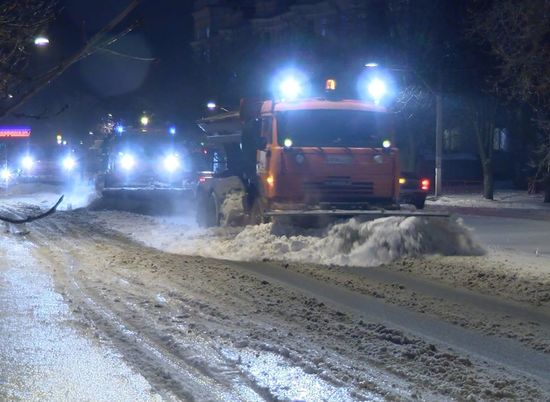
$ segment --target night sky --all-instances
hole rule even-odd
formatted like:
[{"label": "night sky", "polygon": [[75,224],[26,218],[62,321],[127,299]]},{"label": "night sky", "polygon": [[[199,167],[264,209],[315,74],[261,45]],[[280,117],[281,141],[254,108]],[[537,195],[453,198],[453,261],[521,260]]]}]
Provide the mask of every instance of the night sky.
[{"label": "night sky", "polygon": [[[34,139],[53,139],[56,132],[62,132],[66,138],[82,138],[109,112],[131,125],[144,110],[151,114],[157,123],[173,122],[182,125],[191,121],[196,115],[200,106],[194,87],[194,70],[189,43],[193,34],[191,10],[192,1],[161,0],[145,1],[113,32],[118,32],[137,20],[141,24],[131,33],[109,47],[112,51],[155,61],[143,61],[102,52],[97,53],[77,63],[46,89],[17,111],[26,113],[52,115],[64,110],[61,114],[38,120],[32,119],[9,120],[15,123],[32,125]],[[128,0],[96,0],[92,1],[66,0],[60,2],[63,8],[58,18],[52,24],[48,33],[52,44],[46,49],[37,49],[33,61],[38,70],[47,64],[57,62],[77,49],[91,36],[128,4]]]}]

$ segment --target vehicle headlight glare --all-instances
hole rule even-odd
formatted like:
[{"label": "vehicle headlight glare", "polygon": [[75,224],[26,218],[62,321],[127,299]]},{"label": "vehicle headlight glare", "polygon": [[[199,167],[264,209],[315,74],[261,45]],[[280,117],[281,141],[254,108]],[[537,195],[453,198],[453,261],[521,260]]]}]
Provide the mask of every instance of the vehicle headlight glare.
[{"label": "vehicle headlight glare", "polygon": [[7,181],[11,179],[12,175],[12,173],[10,169],[6,167],[4,167],[0,172],[0,178],[5,181]]},{"label": "vehicle headlight glare", "polygon": [[180,168],[180,160],[178,156],[174,154],[173,154],[166,156],[164,159],[164,168],[169,172],[173,172]]},{"label": "vehicle headlight glare", "polygon": [[386,88],[386,84],[381,80],[377,78],[376,78],[369,82],[369,83],[367,88],[370,96],[375,100],[377,101],[384,97],[386,93],[387,89]]},{"label": "vehicle headlight glare", "polygon": [[123,154],[120,159],[120,166],[125,170],[130,170],[134,168],[136,163],[136,161],[134,157],[130,154]]},{"label": "vehicle headlight glare", "polygon": [[285,99],[296,99],[302,92],[302,87],[300,83],[296,78],[292,77],[287,77],[281,82],[280,87],[280,91]]},{"label": "vehicle headlight glare", "polygon": [[76,166],[76,161],[73,156],[68,156],[63,159],[62,164],[64,168],[65,169],[69,171],[73,170]]},{"label": "vehicle headlight glare", "polygon": [[22,165],[24,169],[28,170],[32,169],[33,165],[34,165],[34,161],[32,157],[27,155],[28,156],[23,157],[22,161]]}]

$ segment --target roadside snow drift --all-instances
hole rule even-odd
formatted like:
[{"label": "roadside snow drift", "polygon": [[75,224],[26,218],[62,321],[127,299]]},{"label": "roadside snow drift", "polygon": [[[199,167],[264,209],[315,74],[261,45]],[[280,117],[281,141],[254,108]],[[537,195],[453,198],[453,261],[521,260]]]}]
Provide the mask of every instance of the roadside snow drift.
[{"label": "roadside snow drift", "polygon": [[123,233],[142,243],[165,251],[174,253],[243,261],[272,260],[304,262],[364,267],[380,265],[407,256],[417,256],[425,254],[464,255],[478,255],[484,252],[473,240],[469,231],[460,220],[454,220],[437,218],[401,217],[391,217],[368,221],[362,221],[355,219],[333,225],[325,230],[300,229],[293,227],[274,224],[265,224],[240,228],[223,228],[199,230],[186,223],[125,213],[105,212],[95,214],[96,218],[109,228]]}]

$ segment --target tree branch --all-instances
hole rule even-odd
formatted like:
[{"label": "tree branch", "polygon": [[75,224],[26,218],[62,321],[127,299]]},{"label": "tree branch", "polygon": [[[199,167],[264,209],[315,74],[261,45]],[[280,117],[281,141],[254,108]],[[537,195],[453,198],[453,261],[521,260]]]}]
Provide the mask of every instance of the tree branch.
[{"label": "tree branch", "polygon": [[0,221],[1,221],[13,224],[22,224],[31,222],[40,219],[44,218],[56,212],[58,206],[60,205],[64,198],[64,196],[61,196],[53,207],[41,214],[24,218],[11,218],[3,216],[0,216]]},{"label": "tree branch", "polygon": [[51,70],[36,81],[35,80],[34,86],[17,98],[13,104],[0,111],[0,118],[5,116],[11,113],[20,107],[24,103],[62,74],[71,66],[83,58],[93,53],[92,49],[95,49],[97,45],[106,33],[111,31],[119,24],[140,4],[141,0],[132,0],[124,10],[123,10],[98,32],[78,51],[64,60]]}]

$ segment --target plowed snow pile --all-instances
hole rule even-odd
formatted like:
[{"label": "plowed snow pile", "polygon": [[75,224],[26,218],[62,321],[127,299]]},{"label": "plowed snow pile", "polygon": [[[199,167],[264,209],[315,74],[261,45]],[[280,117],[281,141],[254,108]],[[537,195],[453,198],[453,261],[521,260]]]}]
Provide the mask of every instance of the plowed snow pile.
[{"label": "plowed snow pile", "polygon": [[106,212],[95,215],[105,226],[130,236],[136,240],[148,245],[168,252],[224,259],[251,261],[264,259],[366,267],[379,265],[407,256],[416,256],[424,254],[461,255],[478,255],[483,253],[481,247],[474,242],[469,231],[460,220],[390,217],[365,222],[354,219],[334,225],[325,230],[307,230],[272,224],[266,224],[241,228],[225,228],[198,230],[184,224],[180,224],[165,220],[124,213]]}]

